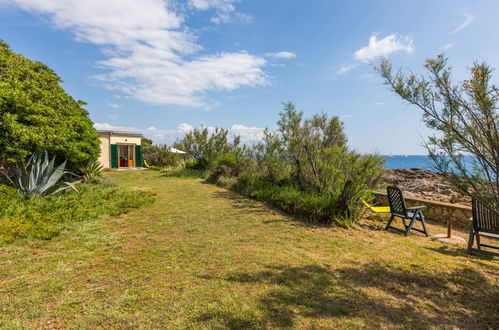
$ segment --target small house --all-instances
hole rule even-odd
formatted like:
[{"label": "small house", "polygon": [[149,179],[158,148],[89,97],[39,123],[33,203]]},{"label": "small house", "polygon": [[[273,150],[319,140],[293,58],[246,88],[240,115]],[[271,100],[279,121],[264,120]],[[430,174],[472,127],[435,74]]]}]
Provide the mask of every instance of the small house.
[{"label": "small house", "polygon": [[99,135],[101,153],[98,160],[101,165],[106,168],[126,168],[143,167],[143,161],[141,141],[143,137],[142,134],[136,133],[118,131],[102,130],[96,130]]}]

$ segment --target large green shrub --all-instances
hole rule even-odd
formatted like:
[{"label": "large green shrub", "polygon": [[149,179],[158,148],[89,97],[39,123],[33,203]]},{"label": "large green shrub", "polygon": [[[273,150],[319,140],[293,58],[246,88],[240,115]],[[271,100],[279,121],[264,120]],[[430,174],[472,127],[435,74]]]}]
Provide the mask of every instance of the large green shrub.
[{"label": "large green shrub", "polygon": [[362,155],[348,148],[342,124],[338,117],[329,118],[325,113],[305,119],[302,112],[297,111],[292,103],[286,103],[278,121],[278,132],[265,132],[263,141],[255,147],[255,158],[258,162],[258,175],[264,175],[269,183],[279,186],[289,186],[299,190],[305,195],[313,195],[331,204],[327,209],[331,218],[354,219],[358,217],[359,213],[360,199],[366,196],[371,189],[375,187],[381,176],[383,159],[376,155]]},{"label": "large green shrub", "polygon": [[267,129],[265,129],[263,136],[262,142],[254,146],[254,154],[253,158],[257,161],[257,167],[259,172],[272,182],[279,182],[291,178],[292,165],[285,151],[285,147],[282,140],[278,134]]},{"label": "large green shrub", "polygon": [[219,175],[228,176],[236,176],[237,174],[237,159],[235,155],[231,153],[224,153],[217,159],[216,164],[214,171],[215,172]]},{"label": "large green shrub", "polygon": [[151,141],[146,139],[146,144],[143,144],[144,149],[144,159],[149,166],[161,168],[162,167],[176,167],[181,164],[183,159],[183,155],[171,152],[170,147],[165,144],[161,145],[154,145],[148,141]]},{"label": "large green shrub", "polygon": [[157,166],[154,162],[156,157],[155,156],[155,150],[152,139],[143,138],[141,141],[142,148],[143,158],[146,163],[151,166]]},{"label": "large green shrub", "polygon": [[178,140],[174,143],[174,147],[186,152],[187,156],[195,160],[195,163],[191,164],[191,168],[203,171],[204,170],[213,169],[216,164],[216,162],[221,155],[228,153],[236,153],[235,149],[237,149],[240,143],[240,138],[236,137],[232,142],[229,142],[228,131],[229,130],[216,128],[212,133],[206,128],[201,128],[199,129],[195,129],[185,135],[182,139]]},{"label": "large green shrub", "polygon": [[52,155],[56,155],[58,163],[67,160],[67,168],[75,172],[85,164],[97,159],[100,149],[98,136],[88,116],[88,112],[82,107],[85,103],[81,101],[77,101],[67,94],[60,85],[62,81],[55,72],[42,63],[32,61],[21,55],[11,51],[7,44],[0,40],[0,165],[23,160],[36,151],[46,150]]}]

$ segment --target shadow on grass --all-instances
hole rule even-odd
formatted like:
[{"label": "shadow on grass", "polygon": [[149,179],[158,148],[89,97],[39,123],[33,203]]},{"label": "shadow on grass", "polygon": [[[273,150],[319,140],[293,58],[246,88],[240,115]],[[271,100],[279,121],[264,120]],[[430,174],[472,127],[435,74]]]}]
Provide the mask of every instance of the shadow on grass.
[{"label": "shadow on grass", "polygon": [[455,257],[462,256],[468,256],[467,251],[467,247],[453,246],[442,245],[438,247],[427,247],[427,249],[438,253],[446,255]]},{"label": "shadow on grass", "polygon": [[429,250],[446,255],[456,257],[467,257],[470,261],[485,267],[488,265],[480,262],[481,261],[491,261],[498,257],[490,254],[484,253],[475,252],[471,255],[469,255],[467,250],[467,246],[446,246],[445,245],[435,248],[431,247],[427,247]]},{"label": "shadow on grass", "polygon": [[[268,266],[262,271],[249,273],[239,272],[226,275],[223,280],[240,283],[252,287],[257,286],[266,290],[257,300],[258,320],[253,317],[242,319],[227,314],[223,315],[229,322],[224,325],[231,327],[229,323],[241,326],[249,325],[263,327],[295,327],[300,320],[306,318],[313,322],[322,322],[343,325],[353,324],[383,328],[389,326],[409,328],[424,328],[445,326],[452,328],[496,328],[499,324],[498,307],[499,290],[480,273],[470,268],[464,268],[441,272],[427,271],[415,266],[406,266],[402,268],[394,268],[376,262],[357,267],[346,267],[335,270],[316,265],[311,265],[300,267]],[[212,311],[202,316],[204,321],[220,316],[217,311]]]}]

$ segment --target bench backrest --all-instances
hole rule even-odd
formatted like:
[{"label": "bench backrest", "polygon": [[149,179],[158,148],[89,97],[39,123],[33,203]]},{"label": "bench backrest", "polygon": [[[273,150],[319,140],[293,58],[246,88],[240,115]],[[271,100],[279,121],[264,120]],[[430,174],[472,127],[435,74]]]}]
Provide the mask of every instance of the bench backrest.
[{"label": "bench backrest", "polygon": [[392,214],[403,217],[407,217],[407,210],[405,201],[401,189],[395,186],[388,186],[387,189],[388,203],[389,201],[390,210]]},{"label": "bench backrest", "polygon": [[490,233],[499,234],[499,214],[497,211],[490,208],[481,202],[477,199],[473,198],[472,203],[472,208],[473,224],[475,231],[487,232]]}]

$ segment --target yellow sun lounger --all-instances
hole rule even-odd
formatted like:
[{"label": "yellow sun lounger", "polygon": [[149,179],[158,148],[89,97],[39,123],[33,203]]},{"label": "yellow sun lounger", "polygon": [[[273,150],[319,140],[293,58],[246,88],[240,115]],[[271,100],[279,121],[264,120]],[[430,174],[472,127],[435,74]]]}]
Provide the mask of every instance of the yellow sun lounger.
[{"label": "yellow sun lounger", "polygon": [[362,203],[371,211],[380,215],[383,213],[391,213],[390,206],[373,206],[367,203],[366,201],[362,200]]}]

